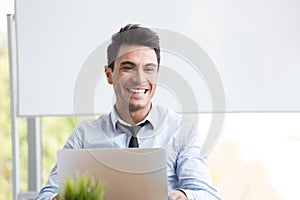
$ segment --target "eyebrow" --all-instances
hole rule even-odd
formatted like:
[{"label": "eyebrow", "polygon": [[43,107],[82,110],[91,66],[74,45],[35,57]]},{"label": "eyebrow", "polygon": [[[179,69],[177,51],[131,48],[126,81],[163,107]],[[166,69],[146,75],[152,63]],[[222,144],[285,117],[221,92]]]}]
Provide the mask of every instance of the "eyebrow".
[{"label": "eyebrow", "polygon": [[157,64],[152,63],[148,63],[144,66],[157,67]]},{"label": "eyebrow", "polygon": [[[136,64],[130,61],[124,61],[120,63],[120,66],[127,65],[137,66],[136,65]],[[153,63],[148,63],[144,66],[147,66],[150,67],[148,66],[157,67],[157,64]]]},{"label": "eyebrow", "polygon": [[133,62],[129,61],[124,61],[120,63],[121,67],[123,65],[131,65],[135,66],[135,64]]}]

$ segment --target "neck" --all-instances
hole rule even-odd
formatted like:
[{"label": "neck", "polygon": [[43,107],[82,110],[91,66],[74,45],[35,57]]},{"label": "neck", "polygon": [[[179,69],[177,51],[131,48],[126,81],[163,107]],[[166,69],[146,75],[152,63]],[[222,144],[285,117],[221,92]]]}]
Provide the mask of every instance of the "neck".
[{"label": "neck", "polygon": [[115,106],[116,111],[121,119],[133,126],[145,119],[148,114],[150,111],[152,107],[151,104],[147,105],[148,106],[142,109],[131,110],[127,108],[128,109],[123,109],[116,105]]}]

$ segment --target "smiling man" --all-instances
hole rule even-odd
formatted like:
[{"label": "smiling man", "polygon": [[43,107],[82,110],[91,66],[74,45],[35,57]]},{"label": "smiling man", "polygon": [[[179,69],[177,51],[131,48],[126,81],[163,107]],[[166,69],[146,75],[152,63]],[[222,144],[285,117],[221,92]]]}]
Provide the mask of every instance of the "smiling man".
[{"label": "smiling man", "polygon": [[[206,163],[206,158],[200,157],[201,146],[200,134],[197,129],[197,125],[184,118],[179,114],[159,106],[153,106],[151,100],[155,93],[160,62],[160,53],[159,36],[151,29],[132,24],[128,24],[118,32],[112,36],[112,40],[107,50],[107,55],[108,63],[105,67],[105,72],[108,83],[112,85],[116,96],[116,101],[112,109],[111,113],[103,115],[94,120],[85,121],[77,127],[69,137],[64,147],[71,149],[94,148],[129,148],[133,147],[146,148],[164,148],[167,153],[167,166],[168,186],[169,190],[168,194],[170,200],[213,200],[220,199],[216,191],[212,186],[208,169]],[[45,185],[41,190],[37,199],[55,199],[59,190],[57,168],[55,165]],[[135,133],[129,130],[135,127],[139,127]]]}]

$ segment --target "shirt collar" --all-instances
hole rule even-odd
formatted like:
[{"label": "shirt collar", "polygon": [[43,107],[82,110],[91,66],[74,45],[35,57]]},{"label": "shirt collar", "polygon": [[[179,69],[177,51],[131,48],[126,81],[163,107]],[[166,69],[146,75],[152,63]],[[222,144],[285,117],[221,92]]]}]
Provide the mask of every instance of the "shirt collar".
[{"label": "shirt collar", "polygon": [[[145,121],[149,121],[149,122],[151,125],[153,129],[157,126],[157,123],[155,122],[159,121],[155,119],[157,115],[155,113],[155,108],[154,110],[151,106],[151,109],[149,113],[145,118],[145,119],[135,125],[138,125],[145,122]],[[117,129],[116,124],[118,121],[123,124],[128,126],[132,126],[131,125],[120,118],[115,108],[115,106],[114,105],[111,113],[111,118],[112,124],[115,130]]]}]

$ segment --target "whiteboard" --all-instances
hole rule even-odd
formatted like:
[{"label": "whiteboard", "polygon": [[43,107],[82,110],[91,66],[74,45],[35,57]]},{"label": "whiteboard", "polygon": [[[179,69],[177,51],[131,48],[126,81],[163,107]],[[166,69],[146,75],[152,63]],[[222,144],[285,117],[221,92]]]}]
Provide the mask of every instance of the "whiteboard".
[{"label": "whiteboard", "polygon": [[299,77],[300,71],[300,2],[289,0],[257,0],[247,1],[229,0],[225,2],[220,0],[208,1],[203,0],[185,1],[158,0],[146,1],[130,0],[126,1],[68,0],[16,0],[15,10],[17,39],[18,77],[18,116],[29,116],[91,114],[104,113],[110,111],[114,101],[113,88],[107,84],[102,69],[106,63],[106,47],[112,34],[129,22],[141,24],[153,28],[162,35],[162,60],[157,93],[152,101],[180,112],[289,112],[300,111]]}]

